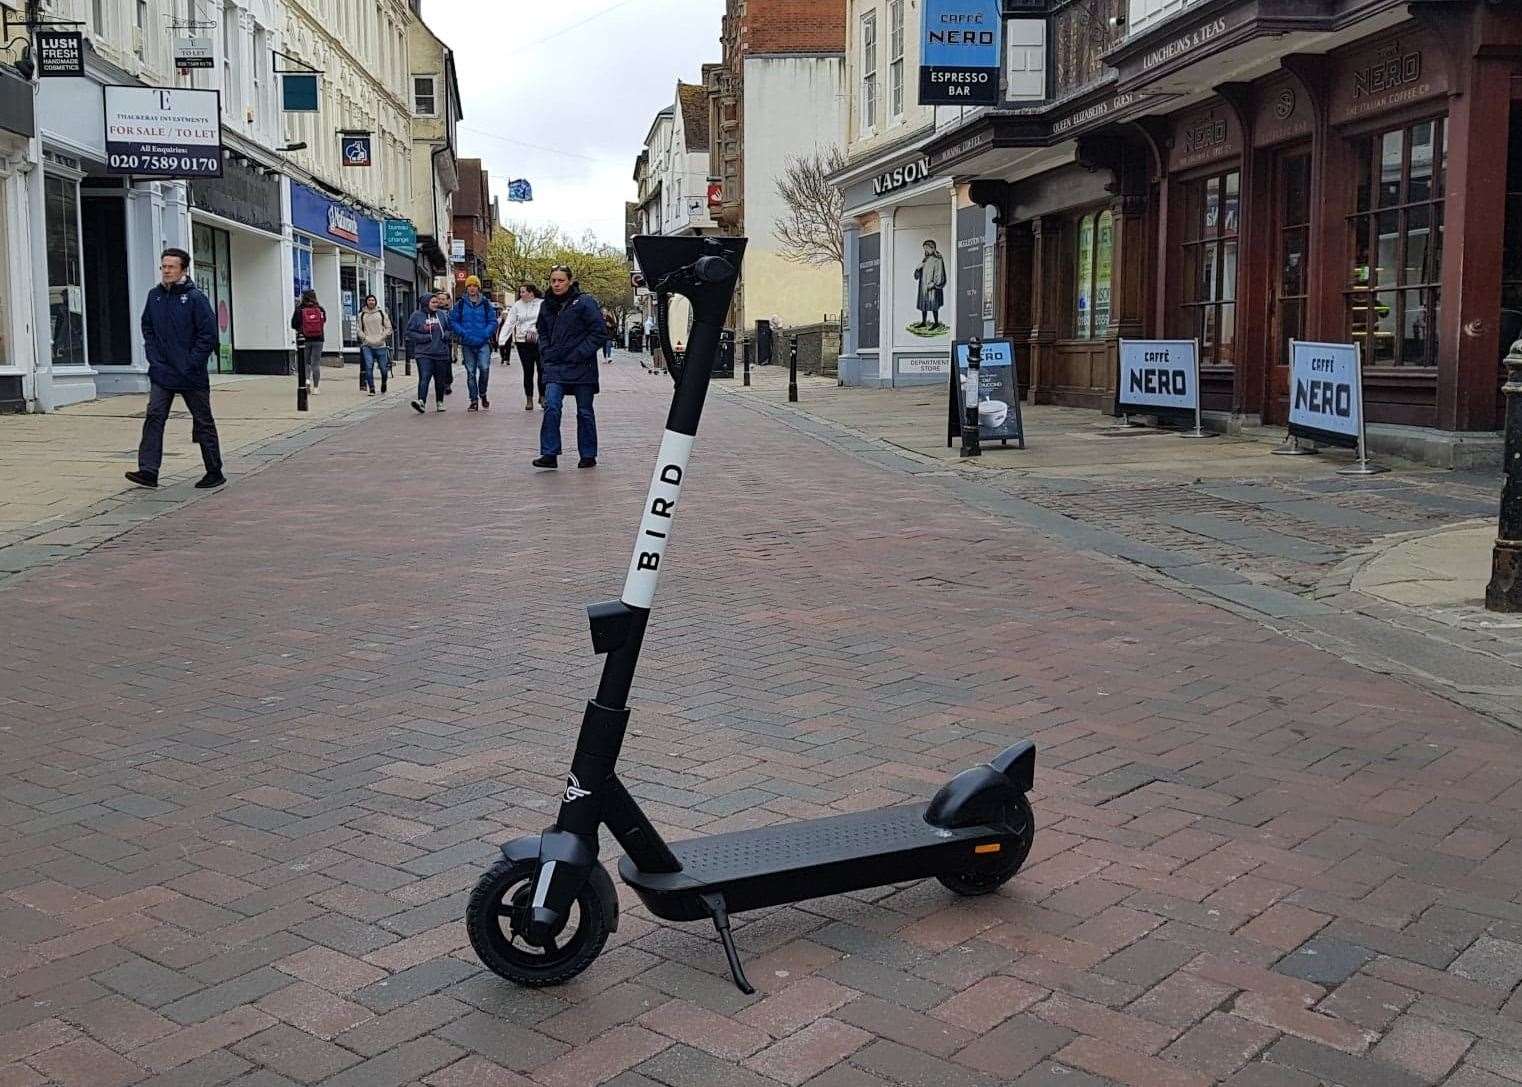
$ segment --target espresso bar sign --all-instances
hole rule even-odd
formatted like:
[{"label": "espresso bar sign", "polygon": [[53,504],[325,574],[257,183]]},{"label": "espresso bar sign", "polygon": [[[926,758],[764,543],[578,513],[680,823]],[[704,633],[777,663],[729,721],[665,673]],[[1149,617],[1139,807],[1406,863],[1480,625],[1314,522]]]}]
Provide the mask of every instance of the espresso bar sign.
[{"label": "espresso bar sign", "polygon": [[922,105],[993,105],[999,102],[1003,19],[999,0],[921,0],[923,11],[919,100]]}]

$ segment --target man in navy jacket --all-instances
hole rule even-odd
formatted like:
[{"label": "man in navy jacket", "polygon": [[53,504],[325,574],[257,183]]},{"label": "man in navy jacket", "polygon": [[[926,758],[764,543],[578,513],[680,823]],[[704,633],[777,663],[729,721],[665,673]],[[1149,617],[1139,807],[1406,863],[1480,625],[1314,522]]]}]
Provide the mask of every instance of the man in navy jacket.
[{"label": "man in navy jacket", "polygon": [[189,276],[190,256],[183,249],[167,248],[161,255],[161,283],[151,290],[140,321],[149,368],[150,393],[140,445],[138,470],[126,473],[127,479],[143,487],[156,487],[162,458],[163,434],[174,396],[180,394],[193,418],[192,438],[201,448],[206,474],[195,486],[204,490],[225,484],[218,436],[210,405],[210,386],[206,364],[218,344],[217,322],[208,298]]},{"label": "man in navy jacket", "polygon": [[557,468],[561,444],[561,408],[565,394],[575,396],[579,460],[578,468],[597,466],[597,431],[592,399],[599,390],[598,354],[608,334],[597,300],[582,292],[568,266],[556,265],[549,277],[550,292],[541,305],[537,328],[539,340],[541,372],[545,383],[545,410],[541,421],[540,457],[531,462],[535,468]]}]

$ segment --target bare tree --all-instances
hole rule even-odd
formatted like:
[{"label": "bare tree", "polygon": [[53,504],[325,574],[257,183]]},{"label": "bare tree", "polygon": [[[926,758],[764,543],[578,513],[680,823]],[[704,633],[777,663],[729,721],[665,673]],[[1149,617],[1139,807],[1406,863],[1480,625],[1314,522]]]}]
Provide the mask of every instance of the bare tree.
[{"label": "bare tree", "polygon": [[828,178],[845,167],[844,155],[837,146],[826,149],[817,149],[810,154],[788,158],[782,177],[777,181],[777,189],[788,210],[786,215],[775,223],[774,234],[781,244],[784,257],[794,263],[817,265],[844,264],[844,244],[842,230],[844,207],[843,194]]}]

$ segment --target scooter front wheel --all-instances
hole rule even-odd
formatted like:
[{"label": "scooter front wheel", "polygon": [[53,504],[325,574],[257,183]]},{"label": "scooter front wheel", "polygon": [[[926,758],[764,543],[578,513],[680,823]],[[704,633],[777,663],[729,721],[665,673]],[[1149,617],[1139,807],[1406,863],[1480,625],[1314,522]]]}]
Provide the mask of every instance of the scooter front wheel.
[{"label": "scooter front wheel", "polygon": [[580,974],[599,954],[617,921],[617,896],[610,877],[600,863],[594,865],[561,926],[541,944],[530,943],[524,935],[539,867],[538,860],[514,861],[504,857],[482,875],[468,901],[466,923],[471,944],[483,964],[500,976],[522,985],[538,987],[560,984]]},{"label": "scooter front wheel", "polygon": [[968,867],[958,872],[946,874],[936,877],[941,884],[958,895],[973,896],[991,893],[1015,875],[1025,862],[1033,845],[1035,832],[1034,814],[1027,797],[1022,794],[1010,807],[1007,821],[1024,828],[1016,833],[1015,841],[998,852],[979,857]]}]

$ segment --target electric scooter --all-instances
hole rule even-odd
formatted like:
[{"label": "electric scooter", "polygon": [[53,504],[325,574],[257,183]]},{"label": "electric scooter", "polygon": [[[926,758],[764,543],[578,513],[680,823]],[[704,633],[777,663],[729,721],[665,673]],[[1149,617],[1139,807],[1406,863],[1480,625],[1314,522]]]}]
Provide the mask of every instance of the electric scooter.
[{"label": "electric scooter", "polygon": [[[730,914],[882,885],[933,877],[958,895],[980,895],[994,891],[1018,872],[1032,847],[1036,825],[1027,794],[1034,784],[1035,748],[1030,740],[1019,741],[987,762],[954,776],[930,801],[666,843],[614,772],[630,716],[629,695],[720,339],[746,245],[745,238],[677,238],[642,236],[633,240],[639,267],[655,291],[660,342],[672,366],[675,389],[621,599],[588,607],[594,653],[606,656],[596,696],[586,706],[556,823],[541,834],[502,844],[502,856],[480,879],[469,900],[466,921],[471,944],[487,968],[524,986],[558,985],[583,972],[598,955],[618,922],[617,895],[607,870],[598,860],[600,827],[605,825],[624,850],[619,874],[655,916],[671,921],[712,920],[738,989],[751,993],[731,932]],[[667,325],[672,294],[683,294],[691,303],[693,321],[682,366],[676,367]]]}]

